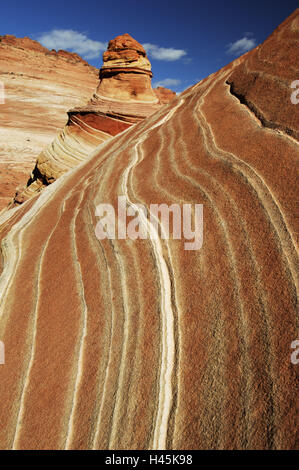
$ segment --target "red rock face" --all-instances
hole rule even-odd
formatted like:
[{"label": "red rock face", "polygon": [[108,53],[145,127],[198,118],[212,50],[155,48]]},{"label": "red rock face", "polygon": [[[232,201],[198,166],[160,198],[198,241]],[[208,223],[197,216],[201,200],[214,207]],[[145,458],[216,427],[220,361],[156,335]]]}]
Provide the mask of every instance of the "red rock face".
[{"label": "red rock face", "polygon": [[[9,449],[294,449],[296,445],[296,389],[299,367],[291,362],[291,344],[298,336],[298,270],[296,201],[299,147],[297,136],[299,122],[293,124],[293,136],[280,126],[286,121],[283,102],[275,111],[255,93],[243,88],[241,93],[253,103],[262,103],[262,115],[270,115],[275,126],[268,126],[232,92],[231,85],[251,70],[254,51],[238,59],[180,95],[147,119],[104,143],[88,159],[21,206],[1,216],[0,339],[5,344],[6,364],[0,366],[0,448]],[[125,196],[127,206],[139,203],[149,209],[151,204],[203,204],[203,244],[201,250],[185,251],[183,240],[153,238],[100,240],[95,236],[96,208],[100,203],[109,203],[116,208],[119,195]],[[298,11],[257,50],[260,58],[274,37],[272,53],[267,60],[268,72],[278,84],[283,80],[275,58],[288,54],[289,40]],[[144,229],[152,226],[142,218]]]},{"label": "red rock face", "polygon": [[120,101],[146,101],[150,103],[157,104],[158,100],[151,86],[151,79],[152,75],[150,62],[147,58],[146,53],[142,45],[140,44],[128,34],[124,34],[110,41],[107,50],[103,55],[103,65],[100,71],[100,83],[96,95],[114,98]]},{"label": "red rock face", "polygon": [[63,51],[50,51],[37,42],[27,38],[16,38],[12,35],[0,36],[0,81],[4,84],[5,96],[5,103],[0,105],[0,210],[5,207],[14,195],[18,186],[26,184],[37,157],[44,147],[48,145],[63,126],[67,119],[67,110],[71,107],[85,103],[96,89],[98,82],[98,70],[91,66],[76,54]]}]

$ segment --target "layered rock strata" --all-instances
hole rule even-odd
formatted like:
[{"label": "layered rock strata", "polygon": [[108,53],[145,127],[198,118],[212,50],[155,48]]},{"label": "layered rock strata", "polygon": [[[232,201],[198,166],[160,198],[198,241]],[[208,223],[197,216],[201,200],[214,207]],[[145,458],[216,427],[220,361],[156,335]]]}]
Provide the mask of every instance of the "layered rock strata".
[{"label": "layered rock strata", "polygon": [[[173,98],[175,94],[169,90],[156,94],[151,86],[151,65],[142,46],[128,34],[124,34],[110,41],[107,50],[103,55],[103,65],[100,70],[100,81],[95,94],[87,105],[75,108],[69,111],[68,123],[57,137],[39,156],[28,187],[15,197],[15,203],[21,203],[48,184],[52,183],[66,171],[75,166],[88,157],[96,147],[108,139],[125,130],[133,124],[137,123],[149,116],[165,103]],[[163,100],[158,98],[163,95]]]}]

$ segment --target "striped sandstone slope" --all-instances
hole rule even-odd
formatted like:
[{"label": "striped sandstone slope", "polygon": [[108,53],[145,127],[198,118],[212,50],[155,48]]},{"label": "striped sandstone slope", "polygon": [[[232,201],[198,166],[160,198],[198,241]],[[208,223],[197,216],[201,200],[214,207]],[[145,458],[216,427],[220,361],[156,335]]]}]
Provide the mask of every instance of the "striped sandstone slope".
[{"label": "striped sandstone slope", "polygon": [[[295,179],[299,150],[297,137],[298,120],[287,124],[294,134],[284,131],[284,97],[280,83],[287,83],[271,60],[295,46],[298,50],[297,10],[263,45],[192,87],[147,119],[106,142],[87,160],[21,206],[6,213],[1,219],[0,338],[5,343],[6,362],[0,369],[0,444],[2,449],[147,449],[277,449],[295,448],[296,427],[296,366],[290,362],[290,345],[297,335],[298,315],[296,308],[298,277],[295,207]],[[128,204],[179,203],[202,203],[204,214],[203,247],[198,251],[184,251],[184,240],[97,240],[95,208],[99,203],[112,203],[116,208],[118,195],[125,196]],[[236,88],[245,73],[259,72],[258,79],[263,80],[264,65],[277,84],[276,107],[270,112],[265,101],[260,107],[264,116],[271,116],[272,126],[266,126],[251,109],[231,92],[232,82]],[[242,94],[255,103],[261,103],[260,98],[245,88]],[[149,220],[142,216],[143,227],[152,230]],[[264,57],[270,40],[273,51]]]},{"label": "striped sandstone slope", "polygon": [[107,50],[103,55],[103,65],[100,71],[100,82],[96,92],[86,106],[73,109],[69,113],[68,123],[56,138],[39,156],[27,189],[16,196],[15,202],[20,203],[27,199],[47,185],[53,182],[65,172],[79,164],[82,160],[86,159],[97,146],[136,123],[151,115],[165,103],[172,99],[176,94],[166,89],[154,91],[151,86],[151,65],[142,46],[128,34],[124,34],[110,41]]},{"label": "striped sandstone slope", "polygon": [[16,38],[10,35],[0,36],[0,82],[4,85],[5,93],[5,103],[0,103],[0,211],[15,194],[17,186],[26,184],[28,177],[41,150],[52,141],[59,130],[64,126],[67,116],[67,110],[75,106],[83,105],[96,89],[98,81],[98,69],[91,66],[76,54],[63,51],[50,51],[39,43],[28,38]]}]

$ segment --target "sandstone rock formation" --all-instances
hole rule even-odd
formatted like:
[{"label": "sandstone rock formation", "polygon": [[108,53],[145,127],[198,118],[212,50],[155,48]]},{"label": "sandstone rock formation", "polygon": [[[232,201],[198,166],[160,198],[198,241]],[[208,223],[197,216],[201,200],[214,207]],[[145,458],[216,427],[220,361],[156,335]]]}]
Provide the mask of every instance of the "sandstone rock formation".
[{"label": "sandstone rock formation", "polygon": [[101,143],[131,126],[149,116],[163,105],[174,98],[175,93],[165,89],[153,90],[151,86],[151,65],[142,46],[128,34],[124,34],[110,41],[107,50],[103,55],[103,65],[100,71],[100,81],[96,92],[88,104],[69,111],[69,119],[67,124],[57,137],[39,156],[28,186],[15,196],[15,203],[21,203],[54,181],[66,171],[75,166],[88,157],[93,150]]},{"label": "sandstone rock formation", "polygon": [[76,54],[63,51],[50,51],[37,42],[27,38],[16,38],[12,35],[0,36],[0,85],[4,84],[5,96],[5,103],[0,103],[0,211],[15,194],[17,186],[26,184],[29,175],[41,150],[47,146],[66,122],[68,109],[85,103],[95,91],[98,83],[98,70],[90,65]]},{"label": "sandstone rock formation", "polygon": [[158,86],[158,87],[154,89],[154,91],[156,94],[159,100],[162,104],[166,104],[170,102],[176,95],[177,94],[173,91],[164,87]]},{"label": "sandstone rock formation", "polygon": [[[0,339],[5,343],[6,365],[0,367],[0,447],[6,449],[289,449],[296,447],[296,382],[299,368],[291,362],[291,344],[298,336],[298,258],[296,206],[296,175],[298,181],[299,120],[290,122],[285,112],[285,90],[294,78],[286,79],[284,67],[278,68],[276,57],[286,57],[290,48],[295,45],[298,54],[298,9],[262,45],[186,91],[148,118],[106,142],[88,159],[19,207],[6,212],[0,219],[1,256],[0,301]],[[95,236],[96,208],[100,203],[111,203],[116,209],[118,196],[124,196],[129,207],[141,202],[147,208],[154,203],[203,204],[204,224],[203,247],[198,251],[184,251],[185,240],[155,238],[100,240]],[[248,78],[254,70],[259,71],[257,80],[274,80],[277,92],[269,102],[260,96],[259,84],[252,86]],[[144,229],[153,229],[144,215],[142,221]],[[261,109],[259,115],[250,103]]]}]

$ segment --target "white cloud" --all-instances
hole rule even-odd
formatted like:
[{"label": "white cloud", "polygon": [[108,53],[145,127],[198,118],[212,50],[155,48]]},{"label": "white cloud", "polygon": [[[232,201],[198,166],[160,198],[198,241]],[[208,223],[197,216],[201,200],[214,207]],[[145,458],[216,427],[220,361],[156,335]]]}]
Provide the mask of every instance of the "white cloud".
[{"label": "white cloud", "polygon": [[168,61],[175,61],[180,59],[186,55],[187,55],[187,52],[183,50],[179,49],[160,47],[156,45],[149,43],[144,43],[143,46],[148,54],[150,56],[155,59],[159,60]]},{"label": "white cloud", "polygon": [[243,54],[251,49],[256,46],[256,40],[253,38],[249,38],[248,35],[234,42],[227,45],[228,50],[227,51],[228,54],[239,55]]},{"label": "white cloud", "polygon": [[72,30],[59,29],[55,29],[51,31],[43,34],[37,38],[44,46],[50,49],[54,49],[58,50],[60,49],[69,50],[77,53],[82,56],[86,59],[91,59],[99,57],[100,53],[107,48],[107,44],[103,42],[93,40],[88,38],[85,34]]},{"label": "white cloud", "polygon": [[177,86],[181,83],[181,79],[167,78],[153,83],[153,87],[155,88],[159,86],[168,87],[173,87]]}]

